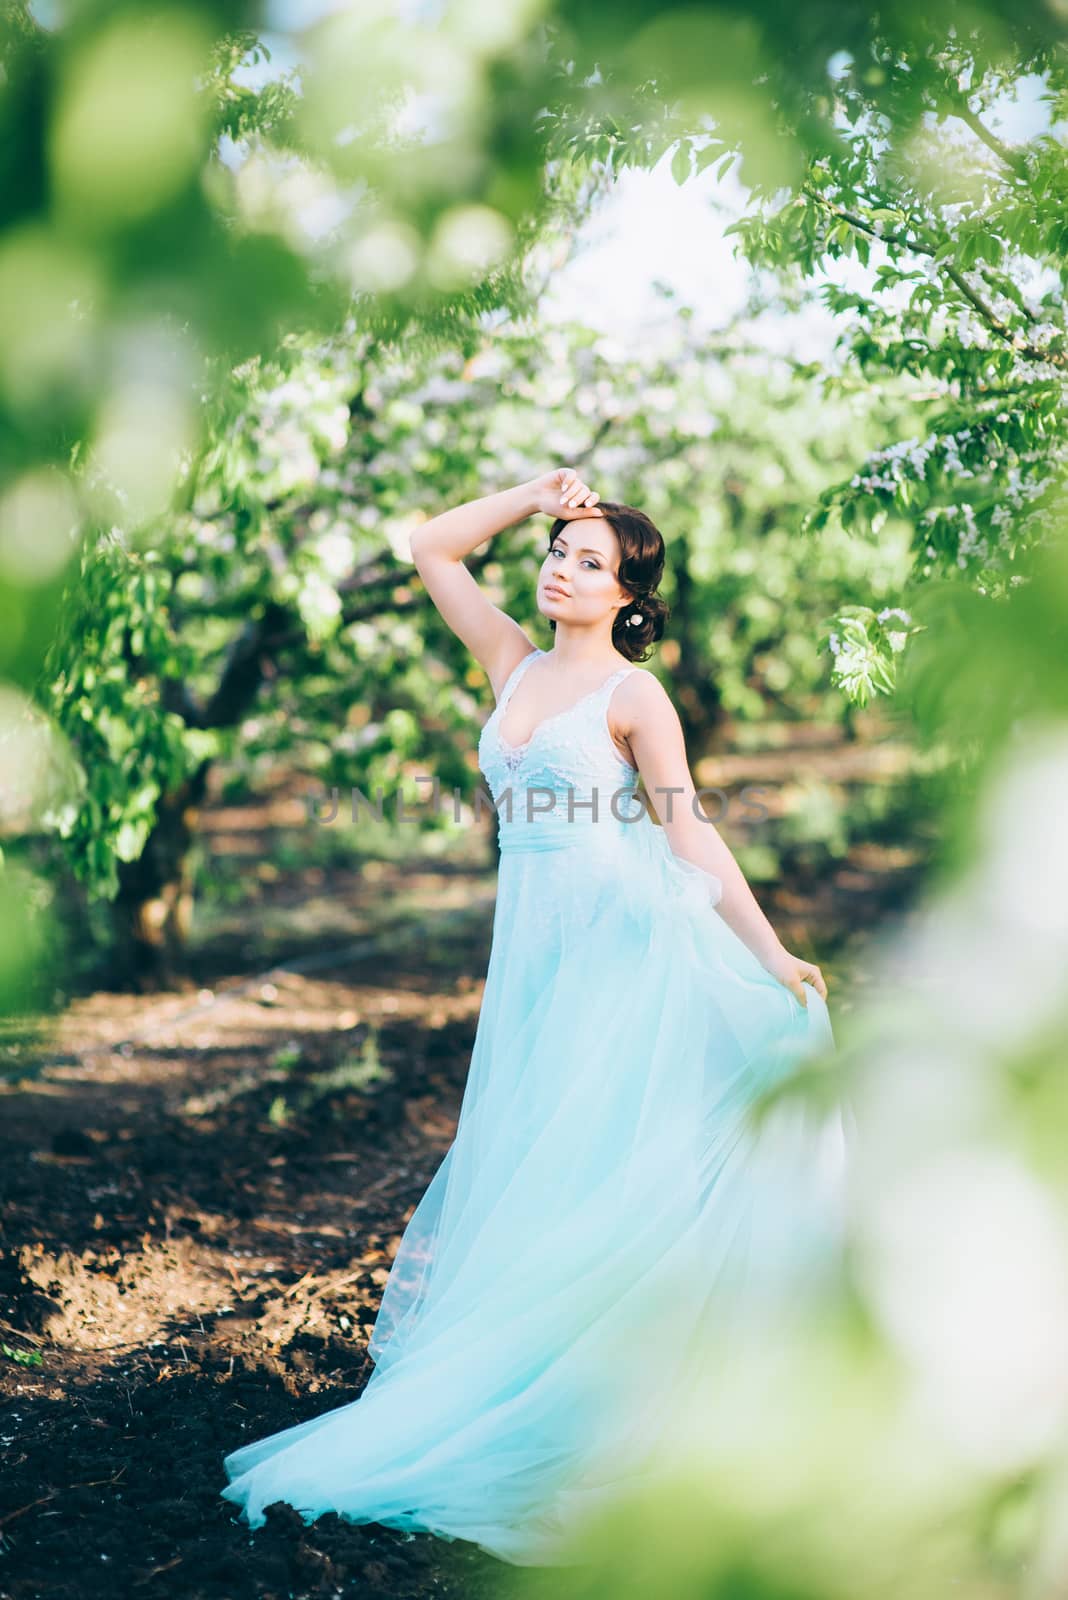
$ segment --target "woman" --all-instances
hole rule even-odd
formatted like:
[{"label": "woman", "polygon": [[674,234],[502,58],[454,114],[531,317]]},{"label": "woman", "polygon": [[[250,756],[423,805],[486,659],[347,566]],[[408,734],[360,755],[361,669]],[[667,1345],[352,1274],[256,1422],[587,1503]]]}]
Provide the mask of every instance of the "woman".
[{"label": "woman", "polygon": [[[708,1346],[763,1286],[812,1279],[819,1262],[835,1258],[837,1203],[819,1156],[841,1172],[841,1124],[813,1132],[801,1118],[760,1127],[753,1105],[801,1058],[834,1048],[820,968],[784,949],[695,793],[676,709],[655,675],[632,664],[662,635],[669,610],[656,591],[664,566],[663,538],[643,512],[599,498],[572,468],[559,468],[529,483],[465,504],[423,524],[412,539],[413,561],[439,613],[484,667],[498,701],[479,738],[479,760],[496,804],[501,855],[490,961],[456,1137],[403,1233],[369,1345],[376,1368],[359,1399],[228,1455],[226,1496],[258,1527],[265,1506],[283,1499],[309,1522],[324,1512],[467,1539],[517,1565],[568,1561],[567,1536],[599,1501],[641,1481]],[[536,598],[556,637],[547,652],[487,598],[462,562],[483,541],[537,511],[554,518]],[[654,823],[636,791],[639,773],[662,824]]]}]

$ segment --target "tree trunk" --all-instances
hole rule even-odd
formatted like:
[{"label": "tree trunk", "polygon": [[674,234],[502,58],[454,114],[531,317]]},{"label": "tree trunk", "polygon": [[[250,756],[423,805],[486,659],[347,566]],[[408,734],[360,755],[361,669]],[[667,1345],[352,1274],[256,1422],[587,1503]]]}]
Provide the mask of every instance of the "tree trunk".
[{"label": "tree trunk", "polygon": [[695,612],[696,597],[695,586],[689,567],[690,555],[689,543],[684,534],[674,542],[672,553],[676,593],[667,635],[677,641],[679,648],[678,663],[672,670],[672,685],[688,747],[701,754],[712,745],[724,715],[719,687],[706,668],[706,657],[701,637],[703,622]]},{"label": "tree trunk", "polygon": [[[191,851],[211,764],[205,760],[181,786],[159,800],[156,819],[139,860],[119,866],[119,892],[112,906],[112,980],[123,987],[149,989],[171,984],[182,973],[193,904]],[[218,684],[206,705],[197,704],[184,683],[171,681],[164,685],[164,705],[183,716],[190,726],[209,728],[236,726],[250,710],[269,671],[273,654],[288,642],[289,612],[273,601],[240,629],[230,648]]]},{"label": "tree trunk", "polygon": [[137,861],[119,864],[119,893],[112,903],[113,946],[109,956],[109,977],[116,987],[146,990],[172,985],[183,969],[185,947],[191,923],[193,900],[191,851],[211,763],[206,761],[178,790],[161,798],[155,824]]}]

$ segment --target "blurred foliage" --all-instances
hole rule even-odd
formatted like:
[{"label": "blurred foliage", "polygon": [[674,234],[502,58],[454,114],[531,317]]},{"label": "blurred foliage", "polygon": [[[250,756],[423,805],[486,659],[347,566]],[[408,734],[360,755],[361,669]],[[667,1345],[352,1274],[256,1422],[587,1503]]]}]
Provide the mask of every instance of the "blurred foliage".
[{"label": "blurred foliage", "polygon": [[[833,519],[873,540],[894,511],[911,523],[915,579],[959,580],[992,603],[976,609],[976,620],[996,627],[1017,586],[1030,582],[1030,555],[1057,535],[1066,513],[1064,391],[1068,360],[1064,302],[1067,178],[1064,132],[1068,98],[1065,55],[1035,26],[1015,50],[1008,25],[988,13],[947,37],[933,23],[905,49],[889,38],[874,48],[838,54],[828,76],[839,140],[812,155],[794,181],[776,190],[757,184],[752,212],[733,226],[748,260],[788,275],[821,278],[829,261],[849,258],[869,269],[859,290],[826,282],[821,296],[843,319],[842,364],[828,379],[829,390],[861,373],[872,385],[906,378],[915,398],[920,427],[882,442],[847,479],[825,490],[804,525],[817,530]],[[911,632],[934,621],[898,613],[899,637],[887,633],[869,608],[842,610],[835,640],[835,679],[854,701],[894,689],[896,661]],[[997,131],[1019,77],[1038,73],[1030,85],[1035,132],[1024,142],[1010,143]]]},{"label": "blurred foliage", "polygon": [[[529,300],[524,250],[555,217],[574,230],[598,183],[565,170],[546,186],[532,131],[515,146],[516,185],[498,185],[498,203],[515,213],[515,253],[497,270],[476,250],[471,213],[443,188],[422,219],[435,243],[435,270],[406,297],[365,279],[370,202],[361,183],[338,186],[321,160],[322,122],[293,72],[249,88],[248,74],[269,56],[257,34],[260,12],[244,4],[143,6],[96,2],[75,7],[4,4],[0,23],[0,679],[10,685],[0,706],[4,834],[46,825],[67,841],[85,882],[111,896],[128,890],[135,945],[161,936],[161,920],[181,931],[188,916],[188,887],[173,872],[193,831],[218,722],[232,723],[221,700],[194,726],[161,691],[181,685],[188,665],[167,611],[174,576],[151,549],[159,525],[193,498],[202,462],[216,449],[214,429],[247,368],[284,350],[293,329],[305,341],[360,324],[434,347],[476,337],[487,314],[520,310]],[[419,140],[398,137],[388,105],[368,95],[359,149],[380,167],[416,163]],[[349,220],[334,229],[304,228],[308,207],[345,203]],[[488,176],[467,164],[465,181],[473,202]],[[237,700],[246,687],[238,662],[224,689]],[[46,920],[51,893],[40,883],[33,901]],[[69,713],[50,728],[45,715],[54,698]],[[315,603],[310,573],[299,616],[308,619]],[[319,69],[343,59],[327,47]]]}]

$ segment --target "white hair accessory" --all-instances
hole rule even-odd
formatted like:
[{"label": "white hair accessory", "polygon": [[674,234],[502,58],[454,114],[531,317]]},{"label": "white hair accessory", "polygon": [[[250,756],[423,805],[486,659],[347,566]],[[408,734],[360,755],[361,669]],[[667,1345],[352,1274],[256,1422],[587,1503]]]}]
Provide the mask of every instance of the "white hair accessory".
[{"label": "white hair accessory", "polygon": [[633,625],[640,624],[643,619],[643,614],[639,612],[635,612],[628,618],[628,625]]}]

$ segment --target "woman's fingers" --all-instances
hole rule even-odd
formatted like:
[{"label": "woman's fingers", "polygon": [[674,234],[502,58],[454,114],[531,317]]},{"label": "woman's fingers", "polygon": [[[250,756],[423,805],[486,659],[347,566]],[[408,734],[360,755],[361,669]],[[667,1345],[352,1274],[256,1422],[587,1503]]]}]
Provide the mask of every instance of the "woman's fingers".
[{"label": "woman's fingers", "polygon": [[561,503],[569,509],[575,509],[581,506],[593,506],[599,498],[572,468],[561,468],[559,472],[559,491]]},{"label": "woman's fingers", "polygon": [[598,497],[591,491],[587,485],[580,481],[576,481],[573,485],[564,491],[563,499],[565,504],[571,508],[575,508],[581,505],[592,505]]},{"label": "woman's fingers", "polygon": [[810,966],[806,971],[807,980],[811,983],[825,1001],[827,998],[827,987],[819,968],[816,966]]}]

